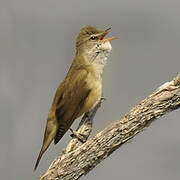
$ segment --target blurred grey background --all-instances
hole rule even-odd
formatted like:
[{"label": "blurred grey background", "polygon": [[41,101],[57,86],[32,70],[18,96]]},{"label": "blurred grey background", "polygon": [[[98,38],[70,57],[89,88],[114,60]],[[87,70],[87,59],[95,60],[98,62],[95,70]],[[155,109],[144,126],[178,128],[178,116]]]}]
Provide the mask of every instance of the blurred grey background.
[{"label": "blurred grey background", "polygon": [[[52,161],[66,146],[71,137],[69,131],[56,147],[52,144],[43,157],[37,171],[33,174],[33,168],[40,149],[47,116],[56,88],[63,79],[71,63],[75,53],[75,40],[81,28],[86,25],[91,25],[103,29],[112,27],[111,35],[120,36],[120,40],[112,41],[113,51],[104,72],[104,94],[107,99],[96,115],[92,136],[109,124],[123,116],[129,109],[137,104],[165,81],[170,80],[180,71],[180,0],[174,0],[93,0],[89,1],[84,0],[0,0],[0,115],[1,119],[0,132],[0,175],[2,180],[30,180],[35,179],[46,170]],[[88,174],[80,179],[89,180],[109,179],[142,180],[150,180],[154,179],[163,180],[180,180],[180,133],[179,129],[180,123],[180,111],[177,110],[156,121],[148,129],[120,148]],[[79,120],[73,126],[74,130]]]}]

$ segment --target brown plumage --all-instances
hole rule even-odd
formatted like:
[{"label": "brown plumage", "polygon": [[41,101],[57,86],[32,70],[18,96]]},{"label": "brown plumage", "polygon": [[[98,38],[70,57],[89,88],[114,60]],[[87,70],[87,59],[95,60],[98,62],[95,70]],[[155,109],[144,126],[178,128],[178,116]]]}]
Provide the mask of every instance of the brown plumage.
[{"label": "brown plumage", "polygon": [[78,37],[76,41],[76,55],[71,66],[69,71],[57,90],[48,116],[44,137],[43,144],[38,157],[34,170],[36,169],[43,154],[49,146],[53,139],[56,145],[68,130],[74,121],[76,119],[84,113],[88,111],[96,105],[99,100],[101,96],[102,90],[102,75],[104,66],[108,55],[111,50],[111,46],[109,41],[116,38],[104,39],[104,36],[108,33],[110,29],[103,31],[90,26],[85,26],[87,27],[82,28]]}]

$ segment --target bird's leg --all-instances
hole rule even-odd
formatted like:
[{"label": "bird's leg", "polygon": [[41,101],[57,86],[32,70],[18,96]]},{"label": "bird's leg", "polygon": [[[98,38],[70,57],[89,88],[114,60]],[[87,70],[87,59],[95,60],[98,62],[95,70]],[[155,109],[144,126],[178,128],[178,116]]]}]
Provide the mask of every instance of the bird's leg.
[{"label": "bird's leg", "polygon": [[78,133],[79,132],[72,130],[70,127],[70,131],[73,133],[69,136],[74,137],[76,137],[80,142],[85,143],[86,141],[84,137],[82,137],[84,136]]},{"label": "bird's leg", "polygon": [[[85,138],[87,137],[82,134],[78,133],[79,132],[72,130],[70,127],[70,131],[73,133],[69,136],[74,137],[76,137],[80,142],[85,143],[87,138]],[[86,113],[85,114],[85,118],[86,118],[90,119],[92,115],[92,114],[88,112]],[[99,104],[98,102],[99,105],[105,100],[107,99],[102,95],[102,97],[100,99]]]}]

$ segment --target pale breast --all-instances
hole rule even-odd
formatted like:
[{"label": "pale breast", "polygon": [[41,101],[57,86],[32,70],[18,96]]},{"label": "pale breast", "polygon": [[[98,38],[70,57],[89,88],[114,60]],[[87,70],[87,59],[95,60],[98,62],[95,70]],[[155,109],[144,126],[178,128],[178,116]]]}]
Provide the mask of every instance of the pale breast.
[{"label": "pale breast", "polygon": [[90,92],[88,96],[85,101],[83,109],[83,112],[86,112],[93,108],[99,101],[101,97],[102,91],[102,81],[99,79],[98,81],[90,72],[87,78],[86,84],[88,87],[89,90],[90,88]]}]

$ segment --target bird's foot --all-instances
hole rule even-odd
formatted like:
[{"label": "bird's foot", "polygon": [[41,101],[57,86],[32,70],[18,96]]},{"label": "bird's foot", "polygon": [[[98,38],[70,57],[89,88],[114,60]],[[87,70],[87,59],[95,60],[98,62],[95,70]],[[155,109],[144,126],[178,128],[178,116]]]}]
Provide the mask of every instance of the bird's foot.
[{"label": "bird's foot", "polygon": [[81,134],[80,134],[76,131],[75,131],[70,128],[70,131],[73,133],[69,136],[74,137],[76,137],[80,142],[85,143],[86,141],[85,137]]}]

